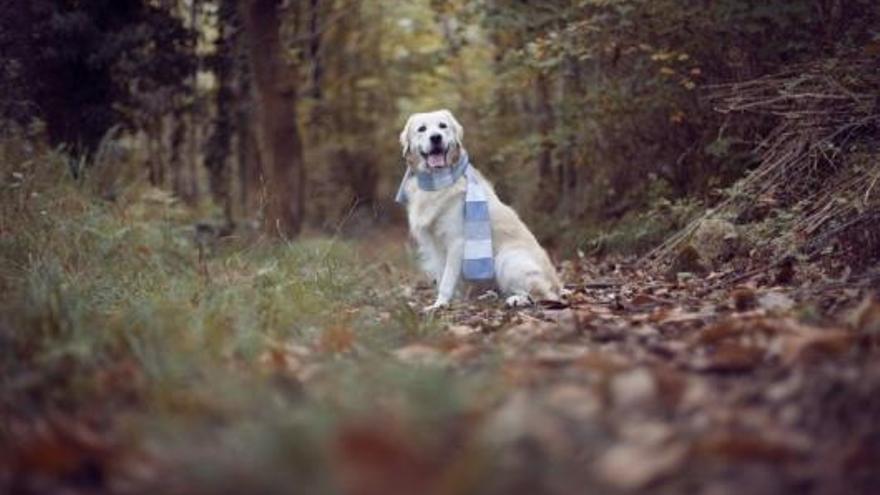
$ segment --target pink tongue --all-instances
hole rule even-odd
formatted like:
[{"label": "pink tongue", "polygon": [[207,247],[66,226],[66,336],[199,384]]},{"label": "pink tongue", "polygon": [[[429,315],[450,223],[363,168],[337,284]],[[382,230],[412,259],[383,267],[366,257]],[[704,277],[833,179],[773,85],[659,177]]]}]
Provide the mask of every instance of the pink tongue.
[{"label": "pink tongue", "polygon": [[427,163],[429,167],[436,168],[444,167],[446,164],[445,154],[430,154],[427,158]]}]

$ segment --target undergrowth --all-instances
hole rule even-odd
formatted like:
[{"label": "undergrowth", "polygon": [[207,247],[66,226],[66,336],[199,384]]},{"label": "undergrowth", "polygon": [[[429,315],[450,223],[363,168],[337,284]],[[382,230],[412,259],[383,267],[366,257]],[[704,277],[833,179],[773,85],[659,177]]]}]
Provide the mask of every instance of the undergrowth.
[{"label": "undergrowth", "polygon": [[[480,375],[454,376],[441,367],[404,363],[388,357],[411,341],[440,338],[439,322],[419,317],[406,303],[399,281],[407,278],[364,256],[353,241],[319,238],[284,243],[257,237],[200,240],[195,234],[196,213],[181,207],[165,193],[137,182],[111,201],[96,196],[88,178],[72,180],[66,166],[70,158],[50,149],[37,159],[24,163],[7,154],[3,167],[2,226],[0,233],[0,369],[3,381],[0,402],[6,425],[0,432],[0,443],[19,448],[29,440],[21,432],[61,411],[69,418],[99,418],[97,427],[125,437],[127,444],[168,464],[179,479],[161,479],[162,489],[257,490],[264,493],[294,484],[309,492],[334,491],[337,478],[326,471],[336,441],[359,423],[398,431],[426,451],[440,448],[413,432],[455,429],[472,407],[492,399],[491,384]],[[309,352],[309,367],[302,367],[296,357]],[[398,255],[385,249],[385,260],[406,255],[398,248]]]},{"label": "undergrowth", "polygon": [[566,251],[575,249],[589,255],[598,256],[610,254],[633,255],[643,254],[683,227],[702,210],[702,205],[697,201],[687,199],[672,201],[662,198],[654,201],[645,210],[630,212],[614,222],[590,225],[586,228],[573,228],[562,234],[560,244]]}]

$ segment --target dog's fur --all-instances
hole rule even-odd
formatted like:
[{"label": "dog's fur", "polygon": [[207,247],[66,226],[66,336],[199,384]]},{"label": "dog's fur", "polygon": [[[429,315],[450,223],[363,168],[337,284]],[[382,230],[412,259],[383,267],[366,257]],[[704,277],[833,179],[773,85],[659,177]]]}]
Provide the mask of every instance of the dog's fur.
[{"label": "dog's fur", "polygon": [[[435,191],[419,190],[414,174],[404,186],[408,198],[407,211],[411,233],[418,246],[423,267],[438,284],[438,293],[435,303],[424,309],[431,310],[447,305],[453,296],[461,274],[464,240],[464,209],[466,179],[460,179],[451,187]],[[477,179],[482,185],[486,193],[492,229],[493,252],[497,286],[506,297],[507,306],[521,306],[540,300],[561,300],[563,289],[556,271],[547,254],[513,209],[500,201],[491,184],[474,168]],[[464,150],[462,142],[463,128],[448,109],[411,115],[399,137],[407,165],[417,172],[440,166],[455,166]]]}]

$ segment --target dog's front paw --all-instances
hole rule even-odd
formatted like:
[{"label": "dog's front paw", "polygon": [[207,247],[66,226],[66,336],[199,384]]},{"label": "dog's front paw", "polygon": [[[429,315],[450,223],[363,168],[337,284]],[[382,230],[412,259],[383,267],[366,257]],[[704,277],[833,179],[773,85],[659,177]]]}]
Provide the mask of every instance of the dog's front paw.
[{"label": "dog's front paw", "polygon": [[508,297],[505,301],[505,307],[510,308],[524,307],[532,305],[533,303],[532,299],[528,295],[522,294],[516,294]]},{"label": "dog's front paw", "polygon": [[438,310],[444,309],[449,307],[449,303],[444,301],[438,301],[433,304],[425,307],[422,309],[422,313],[427,314],[433,313]]},{"label": "dog's front paw", "polygon": [[564,304],[569,304],[571,301],[573,294],[574,296],[574,291],[570,289],[562,287],[559,292],[559,301]]},{"label": "dog's front paw", "polygon": [[499,295],[496,291],[492,290],[487,290],[486,292],[477,297],[477,301],[493,301],[499,299]]}]

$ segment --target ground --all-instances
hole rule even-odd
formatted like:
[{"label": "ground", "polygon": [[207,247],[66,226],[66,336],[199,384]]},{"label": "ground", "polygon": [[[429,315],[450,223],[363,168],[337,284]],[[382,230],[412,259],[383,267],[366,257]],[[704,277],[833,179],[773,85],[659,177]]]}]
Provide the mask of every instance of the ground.
[{"label": "ground", "polygon": [[310,238],[284,244],[257,237],[217,239],[159,190],[131,191],[130,196],[108,204],[65,185],[16,206],[20,222],[1,233],[3,285],[0,483],[6,493],[560,493],[751,493],[880,493],[880,359],[880,306],[864,287],[824,278],[810,267],[798,267],[793,274],[755,273],[744,279],[724,270],[703,275],[654,273],[631,258],[561,260],[560,271],[574,293],[570,304],[507,310],[500,300],[475,289],[444,311],[427,316],[416,311],[431,301],[434,290],[413,270],[403,230],[392,230],[358,238]]}]

